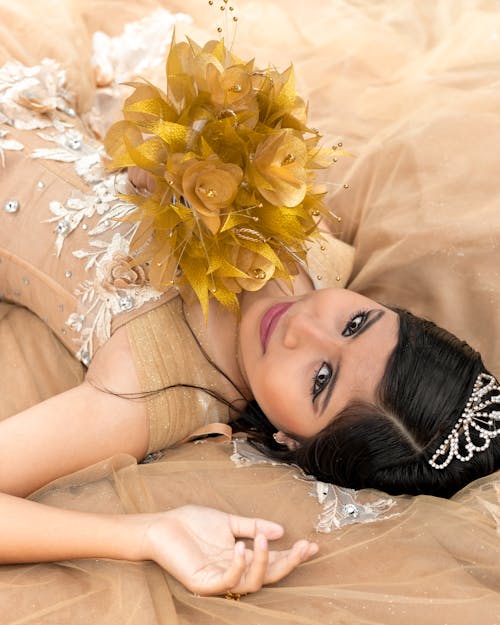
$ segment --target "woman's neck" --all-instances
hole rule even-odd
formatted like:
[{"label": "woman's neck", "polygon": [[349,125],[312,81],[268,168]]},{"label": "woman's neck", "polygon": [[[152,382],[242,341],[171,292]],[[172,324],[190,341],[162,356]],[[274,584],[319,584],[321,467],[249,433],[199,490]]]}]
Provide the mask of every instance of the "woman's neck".
[{"label": "woman's neck", "polygon": [[201,308],[197,302],[185,305],[185,312],[186,320],[194,334],[201,348],[206,354],[208,360],[226,376],[226,381],[221,383],[221,387],[216,390],[227,400],[236,404],[241,398],[246,402],[251,396],[240,370],[237,359],[238,327],[238,320],[234,315],[224,308],[215,300],[210,300],[209,307],[208,322],[204,318]]},{"label": "woman's neck", "polygon": [[[245,380],[238,362],[239,321],[236,316],[224,308],[215,300],[211,299],[209,303],[208,323],[206,322],[198,302],[185,306],[186,320],[209,359],[227,376],[228,381],[222,385],[220,392],[228,401],[234,401],[239,399],[248,400],[252,398],[252,393]],[[311,281],[306,272],[302,271],[295,277],[293,292],[285,285],[279,281],[275,280],[268,282],[261,290],[252,292],[244,291],[239,298],[243,315],[246,307],[262,297],[276,296],[299,295],[310,291],[314,288]]]}]

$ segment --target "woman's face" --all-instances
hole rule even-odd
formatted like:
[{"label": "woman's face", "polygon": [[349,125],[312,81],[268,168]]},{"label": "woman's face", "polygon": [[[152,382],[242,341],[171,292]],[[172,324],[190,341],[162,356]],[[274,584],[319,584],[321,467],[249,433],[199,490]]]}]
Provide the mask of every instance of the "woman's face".
[{"label": "woman's face", "polygon": [[238,344],[238,361],[243,376],[256,400],[270,421],[277,429],[300,438],[312,437],[325,427],[341,409],[353,400],[374,401],[378,385],[383,375],[389,357],[398,342],[399,320],[397,314],[376,302],[349,290],[339,289],[324,289],[293,297],[264,296],[243,307]]}]

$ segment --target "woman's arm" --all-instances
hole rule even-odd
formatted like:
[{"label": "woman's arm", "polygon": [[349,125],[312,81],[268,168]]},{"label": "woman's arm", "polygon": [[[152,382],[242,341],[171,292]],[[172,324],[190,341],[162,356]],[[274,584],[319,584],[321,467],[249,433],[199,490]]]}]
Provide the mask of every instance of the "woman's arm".
[{"label": "woman's arm", "polygon": [[144,401],[131,400],[99,390],[94,385],[121,393],[134,393],[140,390],[125,330],[120,328],[97,354],[86,379],[81,385],[49,399],[5,420],[0,423],[0,491],[14,495],[25,496],[54,479],[88,466],[118,453],[128,453],[141,460],[148,448],[149,430]]},{"label": "woman's arm", "polygon": [[[133,560],[154,560],[191,590],[199,594],[222,594],[229,590],[240,593],[257,591],[263,584],[276,582],[317,551],[317,546],[307,541],[298,541],[289,551],[269,551],[267,541],[282,536],[282,526],[264,520],[241,517],[198,506],[186,506],[157,514],[109,515],[75,512],[52,507],[0,493],[0,563],[24,563],[86,558],[105,558]],[[236,542],[235,537],[255,537],[253,550],[245,548],[243,542]]]},{"label": "woman's arm", "polygon": [[118,453],[128,453],[139,459],[145,455],[148,442],[148,430],[145,416],[142,412],[140,404],[100,392],[85,381],[79,386],[39,404],[0,423],[0,491],[19,496],[25,496],[42,486],[57,478],[93,464]]},{"label": "woman's arm", "polygon": [[[0,563],[40,562],[84,558],[103,558],[156,561],[192,591],[202,594],[220,594],[230,589],[239,592],[255,591],[263,584],[278,581],[315,552],[318,547],[306,541],[299,541],[289,551],[268,551],[267,540],[281,537],[283,531],[280,526],[263,520],[238,517],[208,508],[188,506],[156,514],[110,515],[77,512],[52,507],[18,498],[55,479],[120,452],[142,458],[148,447],[149,430],[144,403],[97,390],[96,385],[120,393],[140,391],[132,360],[126,332],[119,330],[97,354],[89,371],[93,384],[88,379],[81,385],[35,406],[0,423],[0,492],[0,553]],[[254,550],[247,549],[236,537],[255,538]]]}]

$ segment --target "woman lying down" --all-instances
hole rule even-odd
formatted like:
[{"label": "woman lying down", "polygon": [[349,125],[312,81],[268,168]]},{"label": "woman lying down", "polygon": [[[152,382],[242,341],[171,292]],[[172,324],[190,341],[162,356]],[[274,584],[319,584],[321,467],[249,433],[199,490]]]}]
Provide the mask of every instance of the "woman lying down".
[{"label": "woman lying down", "polygon": [[[216,59],[207,69],[211,93],[200,83],[191,114],[202,97],[212,98],[212,116],[191,125],[194,132],[169,136],[153,121],[156,113],[180,119],[173,85],[167,101],[151,87],[138,87],[128,105],[130,117],[112,129],[106,143],[116,168],[143,165],[149,191],[138,188],[114,196],[115,177],[99,169],[101,148],[68,113],[25,107],[19,113],[33,120],[29,130],[4,121],[2,130],[22,148],[8,153],[2,188],[4,210],[0,217],[0,289],[7,299],[29,307],[45,321],[88,368],[82,384],[0,422],[0,558],[3,563],[41,562],[78,558],[105,558],[154,561],[198,594],[246,593],[281,579],[318,551],[316,543],[301,539],[285,551],[273,551],[268,544],[284,534],[281,525],[262,519],[241,517],[194,505],[151,514],[93,514],[53,508],[24,499],[43,485],[116,454],[127,453],[141,462],[147,455],[175,444],[209,421],[232,422],[272,458],[295,464],[320,480],[352,488],[375,488],[394,494],[425,494],[448,497],[470,482],[500,468],[500,386],[477,352],[447,331],[404,310],[389,307],[338,286],[341,276],[332,269],[348,251],[325,231],[309,246],[305,242],[323,209],[321,192],[313,192],[307,182],[317,143],[288,109],[267,118],[259,106],[284,76],[261,76],[240,67],[222,67]],[[290,230],[277,235],[265,218],[273,209],[284,209]],[[50,152],[54,144],[75,158],[60,161]],[[296,250],[289,234],[304,223]],[[298,257],[290,293],[288,270]],[[155,113],[140,111],[145,101],[152,102]],[[21,185],[28,178],[39,185]]]}]

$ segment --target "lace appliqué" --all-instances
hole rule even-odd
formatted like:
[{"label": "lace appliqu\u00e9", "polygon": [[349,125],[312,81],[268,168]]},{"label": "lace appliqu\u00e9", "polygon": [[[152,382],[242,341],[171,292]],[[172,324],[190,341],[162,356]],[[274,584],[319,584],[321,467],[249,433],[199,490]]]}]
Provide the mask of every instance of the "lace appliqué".
[{"label": "lace appliqu\u00e9", "polygon": [[126,24],[122,35],[111,37],[102,31],[98,31],[93,34],[93,63],[98,85],[103,86],[114,82],[118,83],[130,80],[130,76],[140,74],[164,62],[170,41],[167,33],[171,32],[177,23],[192,24],[192,18],[184,14],[173,14],[164,9],[158,9],[151,14],[136,22]]},{"label": "lace appliqu\u00e9", "polygon": [[67,320],[67,325],[80,334],[80,348],[76,355],[87,366],[93,357],[95,340],[101,345],[110,338],[112,318],[117,314],[137,309],[150,300],[159,298],[163,293],[145,285],[137,286],[130,289],[105,289],[101,283],[107,276],[115,255],[129,255],[129,243],[137,226],[121,220],[137,208],[133,205],[117,200],[116,192],[125,190],[127,178],[126,173],[117,176],[107,174],[102,165],[103,150],[101,145],[83,136],[72,128],[55,134],[39,133],[42,138],[56,146],[35,150],[32,157],[74,163],[76,173],[91,186],[91,194],[75,194],[63,203],[56,201],[50,202],[49,209],[52,215],[46,222],[56,222],[56,252],[59,257],[68,238],[87,219],[94,219],[93,228],[87,228],[89,243],[88,248],[73,250],[73,255],[86,263],[85,268],[92,277],[80,284],[75,292],[82,305],[82,312],[72,313]]},{"label": "lace appliqu\u00e9", "polygon": [[70,127],[66,126],[64,130],[56,134],[51,134],[40,132],[38,134],[41,138],[50,143],[54,143],[57,147],[35,149],[32,154],[32,158],[53,160],[61,162],[74,163],[81,160],[85,156],[96,155],[96,149],[87,145],[83,141],[83,135]]},{"label": "lace appliqu\u00e9", "polygon": [[[103,255],[103,249],[109,245],[109,241],[96,239],[97,235],[102,235],[108,231],[119,229],[125,237],[130,238],[135,230],[135,224],[126,226],[119,221],[135,209],[133,205],[116,200],[115,188],[126,185],[126,174],[121,174],[115,178],[108,176],[92,186],[93,194],[79,194],[67,199],[64,204],[58,201],[49,202],[49,209],[53,216],[45,221],[49,223],[57,222],[56,231],[56,252],[59,257],[67,237],[82,224],[83,220],[101,216],[95,226],[90,229],[86,226],[90,240],[89,245],[96,249],[74,251],[73,255],[80,259],[87,258],[86,270],[90,270],[99,256]],[[83,157],[77,164],[76,168],[88,181],[94,177],[93,168],[98,169],[97,165],[92,158]]]},{"label": "lace appliqu\u00e9", "polygon": [[319,503],[323,506],[323,510],[319,515],[316,527],[318,532],[327,533],[353,523],[366,523],[391,518],[399,513],[388,513],[396,503],[394,499],[388,497],[382,498],[371,497],[364,494],[365,501],[361,502],[361,496],[357,491],[327,483],[317,481],[312,478],[308,478],[313,480],[314,488],[312,495],[317,497]]},{"label": "lace appliqu\u00e9", "polygon": [[[38,136],[49,145],[34,150],[31,155],[34,159],[50,160],[73,164],[76,172],[89,186],[89,194],[75,191],[64,202],[54,201],[49,203],[50,217],[45,221],[54,225],[56,255],[60,256],[68,238],[78,228],[85,230],[88,236],[88,245],[85,249],[73,250],[73,255],[84,262],[89,279],[80,284],[75,292],[81,303],[81,310],[72,313],[67,320],[67,325],[80,335],[78,357],[86,366],[90,363],[94,350],[94,342],[103,343],[111,336],[111,320],[116,314],[137,309],[150,300],[158,298],[163,294],[144,284],[126,285],[126,288],[116,288],[108,282],[105,289],[101,281],[107,278],[115,255],[129,257],[129,243],[138,224],[121,221],[137,207],[117,199],[116,192],[125,191],[126,173],[117,176],[108,174],[103,166],[104,151],[102,145],[75,129],[69,121],[61,119],[61,112],[69,118],[77,116],[70,106],[72,99],[66,88],[66,74],[54,61],[44,60],[40,66],[28,68],[15,61],[8,63],[0,69],[0,122],[24,130],[39,130]],[[0,136],[0,158],[3,165],[3,150],[20,150],[25,147],[19,142],[6,139],[8,131],[2,130]],[[92,219],[92,226],[85,222]]]},{"label": "lace appliqu\u00e9", "polygon": [[123,34],[112,38],[104,32],[98,31],[93,34],[93,53],[92,62],[96,83],[99,88],[96,92],[92,108],[85,116],[85,120],[96,136],[102,137],[111,123],[118,118],[124,98],[130,93],[130,88],[125,84],[145,73],[149,76],[153,73],[162,73],[168,47],[173,29],[177,23],[192,23],[192,18],[182,13],[174,14],[164,9],[159,9],[139,21],[125,25]]},{"label": "lace appliqu\u00e9", "polygon": [[17,61],[10,61],[0,68],[0,123],[4,123],[21,130],[30,130],[46,128],[54,126],[63,127],[64,123],[57,119],[56,114],[60,111],[70,118],[77,116],[73,107],[73,98],[66,88],[66,75],[57,62],[44,58],[39,66],[27,67]]},{"label": "lace appliqu\u00e9", "polygon": [[[162,294],[151,287],[144,284],[132,284],[125,287],[113,286],[110,282],[110,276],[116,263],[129,255],[129,239],[124,237],[120,233],[115,233],[110,244],[102,242],[101,252],[90,256],[90,261],[95,267],[93,279],[84,281],[79,287],[76,292],[87,311],[85,317],[74,313],[69,317],[67,322],[70,327],[81,334],[81,347],[78,355],[84,363],[92,358],[94,337],[101,344],[107,340],[111,333],[111,321],[114,316],[122,312],[126,312],[139,308],[148,302],[159,297]],[[82,250],[73,254],[86,254]],[[99,245],[99,241],[94,241],[94,245]]]},{"label": "lace appliqu\u00e9", "polygon": [[[323,533],[328,533],[354,523],[364,523],[382,520],[397,515],[397,512],[388,513],[396,503],[391,497],[381,498],[372,493],[365,491],[358,491],[318,481],[313,477],[305,475],[300,468],[296,467],[300,473],[296,477],[311,483],[312,488],[311,493],[323,507],[323,511],[317,516],[316,531]],[[290,466],[271,459],[248,443],[247,439],[237,438],[233,440],[233,452],[231,459],[238,466],[246,466],[264,463],[268,464]]]}]

